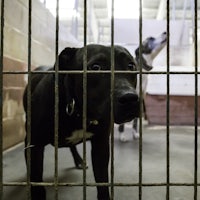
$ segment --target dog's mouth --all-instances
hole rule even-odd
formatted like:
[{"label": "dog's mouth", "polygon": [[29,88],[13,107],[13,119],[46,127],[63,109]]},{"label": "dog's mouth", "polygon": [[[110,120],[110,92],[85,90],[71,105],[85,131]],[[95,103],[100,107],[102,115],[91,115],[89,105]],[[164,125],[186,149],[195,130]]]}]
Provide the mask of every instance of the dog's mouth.
[{"label": "dog's mouth", "polygon": [[114,106],[114,119],[115,123],[120,124],[131,121],[132,120],[137,117],[139,117],[140,111],[140,103],[138,99],[137,100],[130,102],[123,103],[117,102]]},{"label": "dog's mouth", "polygon": [[142,68],[143,66],[144,70],[149,71],[150,71],[154,68],[150,65],[149,66],[145,60],[144,60]]},{"label": "dog's mouth", "polygon": [[[114,109],[113,113],[114,117],[114,121],[116,124],[120,124],[131,121],[132,120],[137,117],[139,117],[140,109],[140,103],[138,99],[134,101],[130,102],[126,102],[124,99],[120,101],[122,102],[116,101],[118,102],[114,101]],[[111,106],[108,105],[110,105],[108,102],[107,107],[103,106],[104,107],[99,107],[99,109],[98,110],[98,105],[95,109],[87,111],[87,122],[89,126],[94,126],[99,125],[99,121],[106,118],[108,121],[110,118],[110,114],[108,111],[108,110],[110,111],[110,108],[107,108]]]},{"label": "dog's mouth", "polygon": [[115,112],[114,117],[114,121],[116,124],[120,124],[124,123],[129,122],[134,119],[134,118],[139,117],[139,107],[137,106],[136,108],[132,108],[131,112],[118,112],[120,111]]},{"label": "dog's mouth", "polygon": [[167,33],[165,32],[163,32],[162,35],[161,35],[163,40],[162,43],[166,43],[167,41]]},{"label": "dog's mouth", "polygon": [[100,121],[105,118],[107,117],[105,117],[107,114],[107,110],[111,110],[109,108],[110,103],[105,100],[106,101],[99,103],[101,102],[96,103],[98,102],[88,103],[87,108],[87,119],[89,120],[90,124],[95,125],[96,123],[96,121]]},{"label": "dog's mouth", "polygon": [[167,42],[167,37],[163,39],[161,43],[162,44],[163,44]]}]

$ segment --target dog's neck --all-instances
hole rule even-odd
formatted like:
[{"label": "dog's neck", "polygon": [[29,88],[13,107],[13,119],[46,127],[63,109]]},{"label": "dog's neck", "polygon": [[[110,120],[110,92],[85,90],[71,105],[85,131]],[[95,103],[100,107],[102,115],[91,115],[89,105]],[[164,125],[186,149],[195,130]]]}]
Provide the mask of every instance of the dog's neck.
[{"label": "dog's neck", "polygon": [[[68,84],[65,85],[66,97],[66,114],[69,116],[75,116],[76,118],[80,118],[82,115],[82,111],[81,107],[76,101],[74,97],[74,92],[72,87],[69,87],[73,85],[72,82],[72,77],[68,75]],[[89,119],[91,120],[87,120],[88,125],[95,125],[95,126],[99,124],[99,121],[96,119]]]},{"label": "dog's neck", "polygon": [[[151,50],[146,49],[144,45],[142,48],[142,55],[141,59],[142,63],[142,70],[147,71],[149,71],[153,69],[153,68],[152,64],[154,59],[159,53],[163,48],[164,47],[166,43],[163,43],[159,46],[158,46]],[[140,63],[139,53],[139,49],[140,48],[136,49],[135,53],[137,62]]]},{"label": "dog's neck", "polygon": [[152,67],[153,59],[154,59],[152,55],[150,54],[142,54],[143,57],[146,62],[146,65],[150,66],[151,67]]},{"label": "dog's neck", "polygon": [[[70,116],[74,115],[79,118],[81,115],[81,113],[79,109],[77,109],[77,106],[74,98],[73,97],[70,103],[67,103],[66,108],[66,112],[68,116]],[[95,126],[99,124],[99,121],[95,119],[92,119],[88,120],[88,125],[95,125]]]},{"label": "dog's neck", "polygon": [[142,54],[141,59],[141,61],[138,55],[136,55],[136,60],[139,66],[140,61],[141,63],[143,72],[144,71],[148,71],[152,70],[153,66],[152,65],[153,60],[151,56],[151,55],[146,54]]},{"label": "dog's neck", "polygon": [[143,66],[143,70],[144,69],[148,71],[152,70],[153,68],[152,64],[154,59],[158,54],[161,50],[163,48],[160,48],[162,47],[158,48],[151,52],[150,54],[142,53]]}]

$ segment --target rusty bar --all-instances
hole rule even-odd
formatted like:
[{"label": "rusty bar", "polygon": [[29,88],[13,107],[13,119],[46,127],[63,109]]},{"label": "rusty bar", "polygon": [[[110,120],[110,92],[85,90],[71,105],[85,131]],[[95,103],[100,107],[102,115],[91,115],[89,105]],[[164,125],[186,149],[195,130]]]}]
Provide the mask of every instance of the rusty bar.
[{"label": "rusty bar", "polygon": [[83,163],[84,161],[83,170],[83,200],[86,200],[87,196],[87,190],[86,183],[87,179],[86,175],[86,140],[87,122],[87,0],[84,0],[84,34],[84,47],[83,64],[83,120],[83,136],[84,134],[83,141]]},{"label": "rusty bar", "polygon": [[194,3],[194,49],[195,54],[194,57],[194,63],[195,71],[194,75],[195,81],[195,95],[194,99],[195,103],[194,110],[195,108],[194,124],[195,128],[194,149],[194,200],[197,200],[198,198],[198,160],[198,32],[197,34],[198,28],[198,9],[197,0],[195,0]]},{"label": "rusty bar", "polygon": [[167,17],[166,15],[167,21],[167,34],[168,32],[167,41],[167,74],[166,72],[167,80],[167,91],[166,108],[166,200],[169,200],[170,198],[170,96],[169,98],[170,90],[170,78],[169,74],[170,68],[170,2],[171,1],[167,0],[167,6],[166,4],[167,13]]},{"label": "rusty bar", "polygon": [[[143,161],[143,142],[142,125],[142,115],[143,105],[142,107],[143,102],[142,85],[142,48],[139,48],[139,69],[140,67],[139,74],[139,86],[140,104],[140,111],[141,109],[139,120],[139,131],[140,135],[139,140],[139,191],[138,196],[139,194],[139,200],[142,200],[142,191],[143,167],[142,163]],[[142,47],[142,36],[143,24],[142,7],[142,0],[140,0],[139,5],[139,46]]]},{"label": "rusty bar", "polygon": [[[27,139],[27,147],[28,147],[30,146],[31,142],[31,51],[32,45],[31,41],[32,37],[32,0],[29,0],[28,9],[28,76],[27,95]],[[31,182],[30,178],[31,166],[31,150],[30,148],[27,148],[26,152],[27,154],[27,199],[30,200],[31,198]]]},{"label": "rusty bar", "polygon": [[[157,183],[142,183],[142,186],[145,187],[160,187],[167,186],[167,183],[165,182],[161,182]],[[83,186],[83,183],[77,183],[69,182],[71,183],[64,182],[60,182],[59,181],[58,186],[62,186],[62,187],[66,186],[71,187],[78,187]],[[137,187],[141,184],[137,183],[120,183],[116,182],[115,181],[114,186],[120,187]],[[175,187],[179,186],[183,186],[194,187],[194,182],[189,183],[177,182],[170,182],[170,184],[168,185]],[[5,182],[4,181],[3,186],[27,186],[27,182]],[[34,186],[41,186],[54,187],[54,183],[52,182],[35,182],[31,184]],[[111,183],[91,183],[87,182],[86,185],[86,186],[91,187],[102,186],[106,186],[110,187],[111,185]],[[200,183],[197,183],[198,188],[200,185]]]},{"label": "rusty bar", "polygon": [[[163,72],[165,71],[143,71],[142,74],[164,74],[182,74],[180,75],[189,74],[194,74],[194,71],[189,72],[183,71]],[[77,71],[71,70],[67,71],[65,70],[61,70],[63,71],[58,71],[58,74],[67,74],[65,73],[72,74],[83,74],[83,71],[81,70]],[[134,74],[138,74],[141,72],[137,71],[125,71],[117,70],[113,72],[116,74],[125,74],[123,73],[130,74],[128,73]],[[39,71],[35,71],[29,72],[32,74],[53,74],[56,72],[54,71],[41,71],[37,70]],[[111,71],[109,70],[103,70],[99,71],[87,71],[87,74],[91,74],[100,73],[104,74],[109,73],[110,75]],[[27,74],[27,72],[19,71],[4,71],[3,74]],[[198,76],[200,73],[200,71],[197,71]]]},{"label": "rusty bar", "polygon": [[167,91],[166,108],[166,200],[169,200],[170,198],[170,95],[169,97],[170,91],[170,72],[169,74],[170,68],[170,2],[171,1],[167,0],[167,7],[166,5],[167,13],[167,17],[166,15],[167,21],[167,34],[168,32],[167,41],[167,74],[166,72],[167,80]]},{"label": "rusty bar", "polygon": [[55,48],[55,58],[56,62],[55,63],[55,73],[54,78],[55,76],[54,83],[55,100],[54,111],[54,160],[55,158],[54,163],[54,199],[57,200],[58,200],[58,132],[59,116],[59,112],[58,108],[59,102],[59,87],[58,82],[59,77],[58,73],[59,67],[58,59],[59,35],[59,0],[56,0],[56,29]]},{"label": "rusty bar", "polygon": [[3,131],[3,57],[4,51],[3,53],[4,47],[4,0],[2,0],[1,3],[1,39],[0,50],[1,48],[0,57],[0,134],[1,132],[0,137],[0,199],[3,199],[3,133],[2,135]]},{"label": "rusty bar", "polygon": [[111,153],[111,165],[110,170],[111,176],[110,180],[111,186],[111,200],[115,199],[114,198],[114,119],[113,115],[114,111],[113,105],[114,87],[115,76],[114,72],[115,68],[114,53],[114,2],[116,1],[112,0],[111,5],[111,81],[110,79],[111,83],[110,93],[111,103],[110,119],[111,121],[111,136],[110,141],[111,145],[110,149]]}]

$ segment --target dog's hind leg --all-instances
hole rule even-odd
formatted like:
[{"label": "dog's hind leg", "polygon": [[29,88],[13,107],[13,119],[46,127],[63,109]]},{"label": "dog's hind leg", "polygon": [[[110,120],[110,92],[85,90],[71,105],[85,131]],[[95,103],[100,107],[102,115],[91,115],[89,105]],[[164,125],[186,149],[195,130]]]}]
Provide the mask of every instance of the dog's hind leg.
[{"label": "dog's hind leg", "polygon": [[133,139],[138,139],[139,138],[138,125],[138,118],[135,118],[133,121],[133,132],[132,130],[133,134]]},{"label": "dog's hind leg", "polygon": [[124,132],[125,125],[124,124],[120,124],[118,128],[120,140],[122,142],[126,142],[127,140],[126,134]]},{"label": "dog's hind leg", "polygon": [[121,132],[119,133],[124,132],[124,124],[120,124],[118,128],[118,131]]},{"label": "dog's hind leg", "polygon": [[[70,150],[72,154],[76,168],[79,169],[83,169],[84,167],[84,163],[82,158],[78,152],[77,148],[75,147],[77,146],[74,146],[70,147]],[[85,167],[88,168],[88,166]]]}]

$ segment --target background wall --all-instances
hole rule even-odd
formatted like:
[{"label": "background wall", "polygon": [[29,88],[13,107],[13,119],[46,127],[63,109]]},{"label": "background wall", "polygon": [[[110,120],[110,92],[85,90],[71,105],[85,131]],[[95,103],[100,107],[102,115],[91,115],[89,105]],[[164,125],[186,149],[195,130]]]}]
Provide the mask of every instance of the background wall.
[{"label": "background wall", "polygon": [[[28,0],[5,0],[5,17],[4,40],[4,71],[27,71],[28,49]],[[21,141],[24,137],[24,113],[22,105],[22,97],[26,81],[26,75],[4,75],[3,80],[3,93],[4,97],[3,112],[3,120],[4,148],[9,147]],[[34,0],[32,3],[32,42],[31,57],[32,67],[40,65],[53,65],[55,60],[55,31],[56,21],[52,14],[38,0]],[[170,46],[170,65],[175,66],[191,66],[194,62],[194,49],[190,37],[191,27],[189,22],[181,20],[171,21]],[[88,21],[88,42],[96,42],[104,44],[110,44],[110,22],[107,1],[105,0],[98,1],[92,0],[90,7],[90,17]],[[77,16],[70,15],[68,19],[61,19],[59,34],[59,51],[66,46],[78,46],[81,44],[68,32],[73,30],[72,26],[76,26],[77,38],[83,42],[83,1],[80,0],[76,11]],[[134,20],[126,19],[115,19],[115,43],[125,46],[134,54],[134,50],[138,47],[139,42],[138,33],[138,19]],[[166,19],[158,20],[149,20],[147,16],[143,23],[143,37],[153,36],[157,36],[166,30]],[[166,66],[166,48],[154,60],[154,66]],[[73,24],[74,20],[79,20],[77,24]],[[70,11],[64,10],[64,14],[68,13]],[[198,61],[200,61],[199,55]]]},{"label": "background wall", "polygon": [[[27,71],[28,51],[28,0],[9,0],[5,2],[5,15],[4,38],[4,50],[3,71]],[[22,104],[22,99],[24,88],[26,84],[26,79],[25,75],[13,74],[12,75],[4,74],[3,79],[3,97],[4,95],[3,104],[3,145],[4,149],[16,144],[24,139],[24,112]],[[31,57],[32,67],[40,65],[53,65],[55,61],[55,26],[56,20],[52,15],[38,0],[34,0],[32,7],[32,48]],[[66,27],[60,24],[59,31],[59,51],[67,46],[78,46],[79,44],[75,38],[68,32]]]}]

